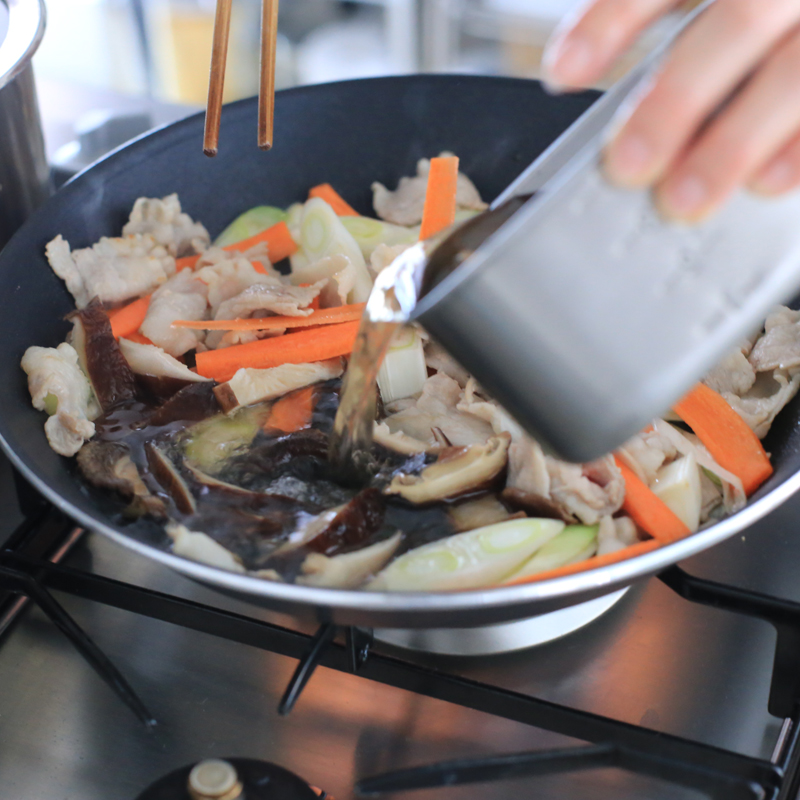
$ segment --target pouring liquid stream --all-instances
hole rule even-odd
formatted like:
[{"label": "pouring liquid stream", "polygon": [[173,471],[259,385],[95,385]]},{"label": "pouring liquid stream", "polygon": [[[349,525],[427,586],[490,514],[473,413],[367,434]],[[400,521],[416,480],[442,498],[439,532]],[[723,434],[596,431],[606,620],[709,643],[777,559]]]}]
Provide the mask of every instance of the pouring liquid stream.
[{"label": "pouring liquid stream", "polygon": [[343,383],[329,447],[329,459],[347,482],[361,483],[369,476],[370,468],[373,422],[376,416],[377,394],[377,378],[380,366],[395,333],[402,323],[388,322],[372,322],[365,313],[361,323]]},{"label": "pouring liquid stream", "polygon": [[329,459],[346,482],[363,483],[369,480],[374,419],[376,415],[377,389],[377,377],[381,364],[396,331],[408,322],[418,297],[428,257],[423,243],[418,243],[400,256],[378,275],[367,303],[342,386],[339,406],[335,418],[329,446]]},{"label": "pouring liquid stream", "polygon": [[528,200],[530,194],[513,198],[500,206],[477,216],[454,230],[448,230],[408,249],[378,275],[367,303],[343,383],[329,446],[329,459],[345,481],[357,484],[366,483],[370,476],[371,448],[376,408],[378,371],[396,331],[411,320],[417,301],[451,273]]}]

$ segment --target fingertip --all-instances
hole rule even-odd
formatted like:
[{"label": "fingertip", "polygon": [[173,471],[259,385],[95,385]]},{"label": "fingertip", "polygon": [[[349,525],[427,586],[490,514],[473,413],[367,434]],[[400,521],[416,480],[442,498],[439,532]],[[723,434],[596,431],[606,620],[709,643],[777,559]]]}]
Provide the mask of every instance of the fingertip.
[{"label": "fingertip", "polygon": [[558,37],[548,44],[542,57],[542,66],[545,83],[552,87],[558,87],[558,91],[563,91],[565,87],[576,87],[585,86],[593,80],[597,62],[597,55],[591,42],[580,34],[570,33],[564,36]]},{"label": "fingertip", "polygon": [[654,190],[653,201],[662,218],[669,222],[687,225],[694,225],[702,222],[710,216],[721,203],[713,198],[706,183],[698,176],[689,174],[678,178],[669,179]]},{"label": "fingertip", "polygon": [[800,182],[800,175],[792,162],[782,159],[778,159],[769,164],[756,175],[748,184],[748,189],[752,192],[761,196],[772,197],[786,193],[797,187]]},{"label": "fingertip", "polygon": [[621,187],[630,189],[643,188],[653,183],[656,177],[654,173],[654,150],[643,136],[623,130],[617,137],[610,142],[604,151],[603,166],[607,178],[614,184]]},{"label": "fingertip", "polygon": [[579,92],[584,88],[577,86],[565,86],[552,81],[545,77],[540,78],[540,84],[545,92],[550,95],[556,97],[568,94],[574,94]]}]

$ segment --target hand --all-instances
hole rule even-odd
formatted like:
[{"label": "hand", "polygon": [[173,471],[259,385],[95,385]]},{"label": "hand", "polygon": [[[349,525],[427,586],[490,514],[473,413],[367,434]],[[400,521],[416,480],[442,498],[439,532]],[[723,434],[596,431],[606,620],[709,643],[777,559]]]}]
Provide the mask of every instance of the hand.
[{"label": "hand", "polygon": [[[706,217],[742,185],[764,195],[777,195],[800,186],[800,0],[718,0],[680,36],[648,91],[605,151],[606,172],[614,182],[627,187],[654,187],[657,205],[668,218],[691,222]],[[677,0],[592,0],[566,28],[557,32],[548,46],[544,61],[546,78],[558,87],[575,88],[595,83],[650,23],[682,4]]]}]

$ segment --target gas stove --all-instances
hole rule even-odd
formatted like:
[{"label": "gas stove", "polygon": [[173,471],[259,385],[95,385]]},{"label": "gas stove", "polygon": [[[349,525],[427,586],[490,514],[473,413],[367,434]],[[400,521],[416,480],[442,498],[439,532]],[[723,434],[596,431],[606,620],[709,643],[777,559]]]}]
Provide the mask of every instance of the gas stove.
[{"label": "gas stove", "polygon": [[[0,638],[0,796],[23,800],[135,800],[140,797],[190,798],[185,782],[194,764],[207,759],[227,758],[233,765],[260,762],[290,771],[301,785],[323,787],[314,795],[346,799],[377,793],[418,800],[478,799],[523,796],[546,800],[677,800],[797,797],[800,738],[800,495],[743,534],[633,589],[594,623],[548,644],[503,656],[455,658],[402,650],[372,639],[369,631],[314,628],[218,594],[91,533],[85,533],[19,483],[4,460],[0,465],[2,520]],[[155,787],[174,786],[177,793],[151,795]]]}]

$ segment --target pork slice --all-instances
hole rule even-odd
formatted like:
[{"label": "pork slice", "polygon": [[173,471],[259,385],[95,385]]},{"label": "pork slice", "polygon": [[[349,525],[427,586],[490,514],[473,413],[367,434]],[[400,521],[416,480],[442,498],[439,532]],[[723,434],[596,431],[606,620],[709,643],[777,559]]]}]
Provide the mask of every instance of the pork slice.
[{"label": "pork slice", "polygon": [[509,469],[507,481],[507,488],[517,489],[526,493],[550,500],[550,477],[546,458],[539,444],[534,440],[527,436],[520,440],[513,441],[509,448]]},{"label": "pork slice", "polygon": [[189,270],[183,270],[153,293],[145,318],[140,329],[143,335],[171,356],[177,357],[196,347],[204,338],[204,332],[185,328],[173,328],[172,323],[177,320],[200,320],[206,317],[208,287]]},{"label": "pork slice", "polygon": [[509,413],[494,401],[484,399],[479,396],[477,384],[473,377],[469,377],[462,398],[457,405],[458,410],[476,417],[490,424],[495,434],[506,432],[510,434],[513,442],[521,442],[528,438],[523,428],[513,419]]},{"label": "pork slice", "polygon": [[596,524],[604,516],[611,516],[620,509],[625,495],[625,485],[623,477],[612,456],[607,456],[596,461],[581,465],[564,462],[549,456],[545,456],[550,483],[550,497],[558,504],[585,524],[589,525]]},{"label": "pork slice", "polygon": [[800,311],[795,311],[786,307],[779,307],[767,317],[764,334],[757,340],[749,356],[749,360],[756,372],[764,372],[776,369],[790,369],[800,366]]},{"label": "pork slice", "polygon": [[657,471],[667,462],[675,458],[677,454],[677,450],[671,442],[655,430],[639,433],[630,439],[618,450],[618,454],[633,471],[649,486],[655,480]]},{"label": "pork slice", "polygon": [[597,555],[599,556],[619,551],[637,542],[638,536],[636,525],[630,518],[624,516],[616,518],[605,516],[600,519],[598,531],[598,546]]},{"label": "pork slice", "polygon": [[740,347],[727,356],[714,368],[706,375],[703,382],[712,389],[721,394],[727,392],[741,396],[751,389],[756,379],[756,371]]},{"label": "pork slice", "polygon": [[458,410],[457,406],[462,396],[462,390],[456,381],[442,373],[437,373],[426,380],[420,395],[416,400],[402,403],[402,410],[383,419],[392,434],[400,432],[419,441],[434,445],[436,441],[433,430],[438,428],[453,446],[466,446],[485,443],[493,434],[492,426],[471,414],[464,413]]},{"label": "pork slice", "polygon": [[430,340],[426,344],[424,350],[426,364],[429,368],[443,373],[453,379],[462,387],[466,387],[470,377],[468,372],[437,342]]},{"label": "pork slice", "polygon": [[232,319],[248,317],[256,312],[266,315],[271,314],[289,316],[307,316],[312,313],[310,305],[326,285],[327,280],[321,280],[307,287],[294,286],[281,284],[256,284],[249,287],[234,297],[220,304],[214,319]]},{"label": "pork slice", "polygon": [[753,387],[748,393],[741,397],[731,393],[724,393],[723,396],[732,408],[739,414],[758,437],[763,439],[767,434],[778,413],[794,398],[800,387],[800,370],[787,370],[777,369],[769,373],[760,373]]},{"label": "pork slice", "polygon": [[[417,165],[417,176],[401,178],[396,191],[391,191],[379,182],[372,183],[374,209],[379,217],[389,222],[407,226],[419,224],[422,219],[430,166],[430,159],[421,159]],[[488,206],[482,200],[475,186],[467,176],[460,172],[458,176],[456,201],[459,208],[483,210]],[[444,152],[440,156],[453,155]]]},{"label": "pork slice", "polygon": [[52,397],[56,399],[56,412],[49,417],[45,424],[45,431],[49,444],[55,452],[65,456],[73,456],[80,450],[86,440],[90,439],[95,433],[94,419],[99,415],[100,409],[93,397],[89,382],[79,365],[78,354],[70,344],[62,343],[56,348],[28,347],[20,364],[28,377],[28,385],[34,407],[44,411],[50,404],[52,410]]},{"label": "pork slice", "polygon": [[358,281],[358,271],[349,257],[341,253],[337,253],[301,267],[294,268],[289,278],[293,285],[312,284],[323,280],[327,282],[319,294],[321,308],[335,307],[347,304]]},{"label": "pork slice", "polygon": [[251,286],[263,284],[282,285],[280,277],[272,272],[261,272],[254,265],[253,261],[241,254],[234,252],[230,253],[214,248],[198,260],[195,270],[195,276],[208,287],[208,301],[213,315],[217,314],[222,303],[239,295]]},{"label": "pork slice", "polygon": [[412,246],[408,244],[401,244],[389,245],[382,243],[375,248],[370,257],[370,268],[374,276],[379,274],[404,252]]},{"label": "pork slice", "polygon": [[151,292],[166,281],[175,270],[175,262],[171,255],[150,236],[137,234],[119,238],[102,238],[92,247],[71,251],[69,243],[59,235],[46,245],[46,255],[53,271],[65,281],[68,291],[72,294],[79,309],[85,307],[95,297],[107,305],[115,305]]},{"label": "pork slice", "polygon": [[155,198],[138,198],[135,202],[128,221],[122,230],[123,236],[138,234],[148,234],[174,257],[203,252],[210,245],[210,237],[204,226],[198,222],[194,222],[188,214],[182,212],[181,205],[177,194],[171,194],[161,199]]},{"label": "pork slice", "polygon": [[281,335],[286,331],[284,329],[269,331],[209,331],[206,336],[204,344],[211,350],[222,349],[228,347],[251,343],[263,338],[268,338],[275,335]]}]

